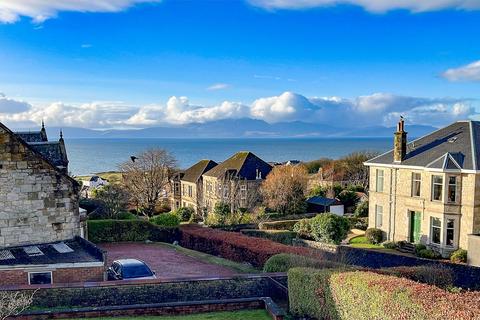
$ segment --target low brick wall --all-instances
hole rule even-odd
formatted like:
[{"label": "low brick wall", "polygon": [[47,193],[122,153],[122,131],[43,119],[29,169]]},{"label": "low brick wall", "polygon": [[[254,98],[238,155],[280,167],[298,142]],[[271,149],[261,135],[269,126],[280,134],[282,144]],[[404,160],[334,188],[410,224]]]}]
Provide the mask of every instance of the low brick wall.
[{"label": "low brick wall", "polygon": [[26,312],[19,316],[13,317],[11,319],[24,320],[81,318],[129,316],[132,317],[147,316],[184,315],[186,314],[241,310],[252,309],[266,309],[273,320],[283,320],[285,313],[268,297],[261,298],[251,298],[220,300],[199,301],[168,303],[162,303],[138,305],[114,306],[91,308],[71,309],[47,311],[38,311]]}]

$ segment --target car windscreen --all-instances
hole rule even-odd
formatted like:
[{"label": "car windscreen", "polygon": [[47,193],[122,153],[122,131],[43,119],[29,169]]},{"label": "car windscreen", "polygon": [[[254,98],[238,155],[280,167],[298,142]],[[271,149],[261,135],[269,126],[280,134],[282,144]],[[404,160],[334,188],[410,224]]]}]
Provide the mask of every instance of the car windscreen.
[{"label": "car windscreen", "polygon": [[123,266],[123,275],[122,273],[123,278],[131,278],[148,277],[153,275],[153,274],[149,268],[145,265],[139,265],[141,264],[137,265],[131,265]]}]

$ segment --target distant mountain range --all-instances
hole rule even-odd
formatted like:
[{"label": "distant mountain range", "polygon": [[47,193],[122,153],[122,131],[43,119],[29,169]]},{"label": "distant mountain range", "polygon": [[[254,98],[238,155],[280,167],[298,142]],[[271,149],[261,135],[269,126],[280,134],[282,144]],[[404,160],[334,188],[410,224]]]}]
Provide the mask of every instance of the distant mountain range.
[{"label": "distant mountain range", "polygon": [[[62,128],[66,139],[82,138],[258,138],[305,137],[392,137],[395,128],[389,128],[381,126],[377,126],[360,128],[343,128],[332,125],[318,124],[302,122],[283,122],[271,124],[261,120],[247,119],[229,119],[203,123],[194,123],[181,126],[158,127],[154,127],[142,129],[122,129],[98,130],[70,127]],[[430,126],[413,125],[409,125],[407,129],[410,137],[420,137],[437,129]],[[60,128],[47,126],[47,133],[52,140],[59,135]]]}]

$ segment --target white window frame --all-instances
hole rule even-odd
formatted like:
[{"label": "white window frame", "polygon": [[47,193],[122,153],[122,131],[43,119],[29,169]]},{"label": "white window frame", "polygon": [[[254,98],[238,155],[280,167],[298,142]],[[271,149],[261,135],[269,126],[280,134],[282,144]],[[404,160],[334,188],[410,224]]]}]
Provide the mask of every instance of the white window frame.
[{"label": "white window frame", "polygon": [[[411,196],[414,197],[421,197],[422,178],[422,174],[419,172],[412,172],[411,185]],[[415,189],[415,185],[416,181],[419,185],[419,192],[418,196],[414,191]],[[417,179],[414,177],[418,175],[421,178]]]},{"label": "white window frame", "polygon": [[[444,198],[445,186],[445,180],[443,175],[432,175],[431,180],[431,200],[434,201],[442,202]],[[435,189],[435,185],[439,185],[441,186],[440,199],[435,199],[434,197]],[[441,183],[434,183],[435,177],[441,177],[442,181]]]},{"label": "white window frame", "polygon": [[[379,205],[375,205],[375,228],[382,228],[383,226],[383,206]],[[379,216],[381,216],[381,219],[378,219]],[[380,212],[381,211],[379,215],[379,208],[380,210],[381,208]],[[379,220],[381,220],[380,223],[379,225]]]},{"label": "white window frame", "polygon": [[[376,169],[376,181],[375,188],[376,192],[383,192],[384,190],[384,170],[382,169]],[[381,188],[379,188],[379,182],[381,178]]]},{"label": "white window frame", "polygon": [[[447,203],[451,203],[454,204],[459,203],[459,195],[460,197],[459,188],[459,177],[455,175],[450,175],[448,176],[447,177],[447,191],[446,189],[447,194],[446,195]],[[455,192],[455,200],[453,201],[450,200],[449,197],[450,186],[454,186]],[[450,184],[450,178],[455,178],[455,183],[454,185]]]},{"label": "white window frame", "polygon": [[[443,224],[442,218],[431,216],[430,219],[430,227],[429,225],[430,231],[430,244],[437,246],[441,246],[443,242],[443,228],[444,222]],[[433,232],[434,228],[436,228],[440,229],[439,241],[441,241],[439,243],[433,242]],[[438,219],[439,222],[440,220],[440,226],[434,226],[433,221],[435,220],[433,219]]]},{"label": "white window frame", "polygon": [[[53,273],[52,271],[32,271],[27,273],[28,280],[28,284],[32,286],[31,281],[30,275],[34,274],[38,274],[49,273],[50,275],[50,280],[51,280],[50,284],[54,284]],[[41,285],[39,284],[33,284],[36,285]]]}]

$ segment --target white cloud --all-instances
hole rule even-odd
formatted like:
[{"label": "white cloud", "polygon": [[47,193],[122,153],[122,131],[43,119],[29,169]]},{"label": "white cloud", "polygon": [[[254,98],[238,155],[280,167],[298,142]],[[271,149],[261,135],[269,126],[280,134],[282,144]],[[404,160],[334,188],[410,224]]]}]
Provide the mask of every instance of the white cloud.
[{"label": "white cloud", "polygon": [[480,8],[480,0],[247,0],[253,5],[271,10],[280,9],[302,9],[318,7],[326,7],[344,4],[359,6],[370,12],[379,13],[383,13],[391,10],[395,10],[399,9],[408,10],[412,12],[419,12],[434,11],[446,9],[472,10]]},{"label": "white cloud", "polygon": [[479,60],[466,65],[456,68],[452,68],[445,71],[442,76],[451,81],[480,81],[480,60]]},{"label": "white cloud", "polygon": [[216,90],[221,90],[226,89],[230,87],[231,86],[225,83],[217,83],[215,84],[214,84],[208,87],[207,90],[215,91]]},{"label": "white cloud", "polygon": [[164,104],[152,104],[139,107],[128,106],[120,102],[94,102],[77,105],[71,105],[60,102],[55,102],[48,105],[35,105],[0,96],[0,120],[13,127],[26,127],[36,125],[43,119],[51,126],[67,126],[100,129],[113,128],[162,126],[169,125],[183,125],[193,123],[203,123],[225,119],[254,118],[272,123],[281,122],[300,121],[343,128],[356,128],[382,125],[392,127],[402,114],[410,124],[441,126],[458,120],[478,117],[473,104],[478,102],[472,100],[445,98],[425,98],[402,96],[385,93],[377,93],[350,99],[338,97],[307,97],[291,92],[285,92],[277,96],[259,98],[249,105],[237,102],[225,101],[217,105],[205,106],[191,104],[187,97],[172,97]]},{"label": "white cloud", "polygon": [[39,23],[56,16],[58,12],[63,11],[90,12],[117,12],[122,11],[136,4],[150,2],[158,2],[162,0],[0,0],[0,23],[14,23],[22,16],[31,18],[34,22]]}]

